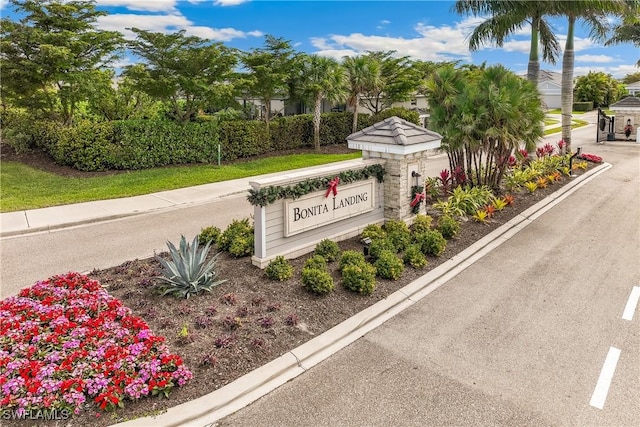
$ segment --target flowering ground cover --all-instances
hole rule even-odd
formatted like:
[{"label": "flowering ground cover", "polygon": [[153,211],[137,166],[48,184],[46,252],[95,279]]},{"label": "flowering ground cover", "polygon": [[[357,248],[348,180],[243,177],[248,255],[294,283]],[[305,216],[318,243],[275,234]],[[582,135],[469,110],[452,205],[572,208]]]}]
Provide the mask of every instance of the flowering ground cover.
[{"label": "flowering ground cover", "polygon": [[124,406],[125,400],[136,400],[149,395],[168,395],[173,387],[183,385],[192,378],[192,374],[184,365],[180,356],[169,353],[164,338],[153,334],[146,323],[104,290],[98,282],[78,273],[69,273],[42,281],[22,290],[18,296],[8,298],[0,302],[0,387],[2,394],[0,410],[11,411],[18,415],[40,410],[58,411],[63,414],[80,413],[86,408],[108,410]]}]

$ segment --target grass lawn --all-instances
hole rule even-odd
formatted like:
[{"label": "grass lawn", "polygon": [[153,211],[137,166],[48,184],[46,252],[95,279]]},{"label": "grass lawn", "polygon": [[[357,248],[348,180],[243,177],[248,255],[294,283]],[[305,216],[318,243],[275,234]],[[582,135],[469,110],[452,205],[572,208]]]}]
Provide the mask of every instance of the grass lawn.
[{"label": "grass lawn", "polygon": [[[590,124],[586,121],[574,119],[573,118],[571,128],[573,129],[584,126]],[[559,127],[549,128],[551,129],[544,130],[543,134],[546,135],[561,132],[562,129],[560,125]]]},{"label": "grass lawn", "polygon": [[[547,114],[561,114],[561,109],[555,109],[551,110],[549,110],[548,109]],[[572,115],[580,115],[585,113],[587,112],[581,111],[572,111]]]},{"label": "grass lawn", "polygon": [[126,172],[118,174],[84,178],[63,177],[37,170],[17,162],[3,162],[0,172],[0,212],[7,212],[98,200],[126,197],[229,180],[353,159],[361,157],[361,153],[356,151],[348,154],[299,154],[276,157],[271,157],[219,167],[211,165],[179,166]]}]

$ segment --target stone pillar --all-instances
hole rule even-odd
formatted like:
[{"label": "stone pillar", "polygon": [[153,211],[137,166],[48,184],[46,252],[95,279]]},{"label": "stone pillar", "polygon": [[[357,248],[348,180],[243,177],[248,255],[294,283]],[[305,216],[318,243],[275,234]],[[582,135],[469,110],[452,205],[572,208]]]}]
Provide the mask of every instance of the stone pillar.
[{"label": "stone pillar", "polygon": [[[440,135],[412,123],[407,122],[394,116],[349,136],[347,140],[350,148],[361,149],[363,159],[380,158],[385,159],[384,207],[385,219],[402,220],[410,223],[414,216],[411,205],[411,188],[415,185],[423,185],[426,178],[426,164],[428,155],[440,146],[441,139]],[[417,180],[412,171],[420,175]],[[423,202],[421,210],[425,211]]]}]

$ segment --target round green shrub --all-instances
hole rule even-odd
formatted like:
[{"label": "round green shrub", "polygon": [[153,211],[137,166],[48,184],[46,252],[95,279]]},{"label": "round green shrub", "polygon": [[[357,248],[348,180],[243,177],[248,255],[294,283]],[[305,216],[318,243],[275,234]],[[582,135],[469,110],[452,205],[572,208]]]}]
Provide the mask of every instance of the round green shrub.
[{"label": "round green shrub", "polygon": [[[250,254],[253,249],[253,240],[254,232],[253,227],[249,222],[248,217],[241,220],[233,220],[231,224],[221,233],[217,240],[217,245],[220,250],[231,252],[232,245],[236,239],[241,239],[242,241],[236,244],[234,250],[234,254],[238,253],[243,254]],[[244,249],[250,244],[251,246],[248,252]]]},{"label": "round green shrub", "polygon": [[384,230],[387,234],[400,232],[401,233],[408,233],[410,232],[409,228],[405,222],[401,220],[387,220],[384,225]]},{"label": "round green shrub", "polygon": [[343,268],[342,273],[343,285],[347,288],[355,292],[358,292],[365,295],[369,295],[373,293],[376,287],[376,281],[375,277],[376,273],[376,268],[372,265],[363,261],[362,263],[350,264],[347,265]]},{"label": "round green shrub", "polygon": [[366,261],[363,253],[353,250],[347,250],[342,253],[340,260],[339,267],[341,271],[348,265],[366,263]]},{"label": "round green shrub", "polygon": [[397,251],[395,246],[391,240],[384,238],[386,239],[379,239],[373,240],[369,247],[369,254],[375,261],[379,257],[381,252],[384,250],[388,250],[396,253]]},{"label": "round green shrub", "polygon": [[363,230],[361,234],[362,239],[367,238],[373,240],[386,238],[386,233],[380,225],[376,224],[368,224]]},{"label": "round green shrub", "polygon": [[231,243],[231,245],[228,250],[230,254],[237,258],[250,255],[253,253],[254,245],[254,238],[253,234],[247,236],[245,235],[241,236],[237,236]]},{"label": "round green shrub", "polygon": [[313,255],[312,257],[306,260],[303,266],[303,269],[315,269],[326,270],[327,268],[327,263],[324,257],[323,257],[319,255]]},{"label": "round green shrub", "polygon": [[284,281],[290,279],[293,275],[294,269],[292,265],[282,256],[277,256],[276,258],[269,262],[268,266],[266,267],[265,272],[268,277],[273,280]]},{"label": "round green shrub", "polygon": [[413,232],[416,234],[431,230],[431,228],[433,219],[430,215],[418,214],[415,218],[413,224]]},{"label": "round green shrub", "polygon": [[405,250],[405,248],[409,246],[411,242],[411,236],[409,231],[405,232],[401,231],[394,231],[387,234],[387,239],[394,245],[396,252],[401,252]]},{"label": "round green shrub", "polygon": [[395,254],[397,253],[387,250],[383,250],[374,264],[375,269],[377,270],[377,274],[382,278],[396,280],[401,276],[404,270],[404,262]]},{"label": "round green shrub", "polygon": [[416,242],[420,245],[422,252],[426,255],[440,256],[446,248],[447,241],[438,230],[431,230],[426,232],[418,234],[415,238]]},{"label": "round green shrub", "polygon": [[306,289],[317,294],[325,294],[334,290],[335,286],[333,279],[330,274],[326,271],[314,268],[304,268],[302,272],[302,282]]},{"label": "round green shrub", "polygon": [[460,229],[460,224],[457,220],[450,216],[444,215],[438,220],[438,224],[437,228],[445,239],[449,240],[456,236]]},{"label": "round green shrub", "polygon": [[216,243],[221,233],[220,228],[213,226],[209,226],[211,227],[202,228],[200,233],[198,237],[200,245],[205,245],[210,242]]},{"label": "round green shrub", "polygon": [[413,244],[408,247],[405,252],[403,256],[403,260],[405,264],[408,264],[417,269],[426,266],[428,262],[425,256],[421,250],[421,246],[417,244]]},{"label": "round green shrub", "polygon": [[324,239],[317,244],[315,248],[315,254],[323,257],[327,262],[331,262],[336,260],[340,257],[341,251],[337,243],[333,241],[328,239]]}]

